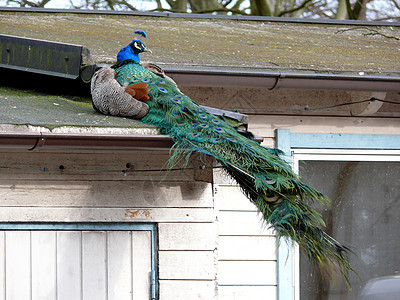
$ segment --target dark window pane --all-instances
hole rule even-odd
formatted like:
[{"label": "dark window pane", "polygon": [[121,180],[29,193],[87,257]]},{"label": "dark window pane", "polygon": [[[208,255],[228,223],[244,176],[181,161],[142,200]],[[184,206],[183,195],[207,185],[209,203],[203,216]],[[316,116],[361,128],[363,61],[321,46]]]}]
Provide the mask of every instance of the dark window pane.
[{"label": "dark window pane", "polygon": [[348,291],[346,284],[343,280],[324,284],[320,276],[309,262],[305,255],[300,254],[300,290],[301,300],[339,300],[358,299],[361,290],[368,280],[378,277],[399,274],[400,270],[400,162],[345,162],[323,161],[301,161],[299,167],[302,180],[325,193],[332,200],[331,207],[318,207],[327,225],[326,232],[353,250],[354,254],[350,256],[350,263],[363,280],[358,280],[356,276],[351,275],[352,292]]}]

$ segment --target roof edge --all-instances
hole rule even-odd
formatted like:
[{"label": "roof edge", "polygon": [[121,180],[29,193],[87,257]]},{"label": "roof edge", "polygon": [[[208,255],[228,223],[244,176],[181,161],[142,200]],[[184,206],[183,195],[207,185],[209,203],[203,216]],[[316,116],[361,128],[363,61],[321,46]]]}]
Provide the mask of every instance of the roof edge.
[{"label": "roof edge", "polygon": [[271,90],[285,88],[310,89],[358,90],[394,92],[400,92],[400,76],[362,75],[334,74],[326,73],[290,72],[276,71],[262,71],[207,69],[178,69],[165,67],[164,69],[167,74],[180,85],[194,86],[216,86],[266,88]]},{"label": "roof edge", "polygon": [[57,150],[57,149],[100,150],[127,150],[140,149],[163,150],[168,150],[172,147],[174,143],[171,137],[166,135],[124,135],[102,134],[68,134],[64,133],[24,132],[0,132],[0,149],[4,148],[13,149],[23,149],[33,151],[44,149]]},{"label": "roof edge", "polygon": [[348,20],[326,19],[295,18],[285,17],[271,17],[261,16],[239,15],[220,15],[206,14],[184,13],[162,12],[134,11],[122,11],[100,10],[69,9],[45,8],[8,7],[0,7],[0,12],[24,12],[47,13],[62,13],[85,14],[133,15],[134,16],[164,17],[177,18],[200,19],[223,19],[230,20],[251,21],[274,22],[295,23],[318,24],[341,25],[366,26],[400,26],[400,22],[371,21],[361,20]]}]

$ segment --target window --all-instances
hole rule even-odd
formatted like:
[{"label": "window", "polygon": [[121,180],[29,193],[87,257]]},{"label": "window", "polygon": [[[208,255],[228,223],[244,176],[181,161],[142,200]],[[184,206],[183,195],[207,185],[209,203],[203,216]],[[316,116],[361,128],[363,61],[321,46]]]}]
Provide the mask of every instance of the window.
[{"label": "window", "polygon": [[[338,282],[334,289],[323,287],[315,275],[311,281],[310,275],[312,271],[308,270],[309,266],[300,258],[298,249],[283,243],[278,251],[278,299],[357,299],[357,295],[368,279],[377,276],[396,273],[400,268],[396,255],[399,244],[396,232],[399,224],[395,217],[400,211],[400,182],[399,178],[400,162],[400,135],[385,135],[292,133],[286,129],[276,130],[276,146],[287,154],[286,158],[292,162],[295,170],[299,172],[304,181],[328,194],[333,199],[332,210],[321,208],[326,218],[331,220],[327,230],[344,243],[350,243],[350,247],[357,255],[351,257],[351,262],[363,278],[361,282],[353,281],[353,293],[343,292],[343,283]],[[314,298],[308,298],[307,292],[313,294]]]},{"label": "window", "polygon": [[349,291],[344,281],[340,277],[337,282],[327,285],[309,262],[307,257],[300,252],[299,265],[300,299],[359,299],[361,290],[368,280],[384,276],[392,276],[400,272],[400,258],[398,254],[400,243],[398,236],[400,204],[400,152],[394,151],[314,150],[294,150],[294,167],[299,173],[303,181],[315,187],[327,195],[332,202],[330,207],[319,205],[317,210],[321,213],[327,225],[326,232],[347,246],[354,252],[350,257],[350,264],[359,273],[361,280],[351,273],[350,280],[353,289]]}]

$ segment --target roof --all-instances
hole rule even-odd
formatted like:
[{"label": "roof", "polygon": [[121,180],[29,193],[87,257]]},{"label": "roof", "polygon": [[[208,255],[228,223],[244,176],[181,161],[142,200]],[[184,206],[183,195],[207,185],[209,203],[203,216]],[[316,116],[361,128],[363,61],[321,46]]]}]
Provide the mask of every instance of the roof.
[{"label": "roof", "polygon": [[[149,37],[145,42],[153,51],[152,56],[144,52],[143,59],[153,61],[171,72],[178,83],[201,85],[219,84],[275,88],[283,87],[285,82],[291,82],[291,88],[334,88],[332,81],[340,83],[337,88],[343,89],[345,83],[349,89],[374,90],[378,87],[397,92],[400,87],[400,61],[398,57],[400,29],[399,24],[346,22],[318,23],[288,19],[222,17],[158,14],[107,14],[103,12],[57,12],[50,10],[27,11],[21,10],[0,10],[0,34],[31,38],[86,46],[91,52],[89,64],[109,64],[114,62],[118,50],[130,42],[136,29],[145,29]],[[0,88],[0,101],[2,105],[0,112],[0,138],[7,147],[11,135],[3,132],[10,131],[20,133],[21,140],[15,141],[27,149],[34,147],[43,139],[52,140],[55,147],[64,144],[79,148],[83,142],[74,135],[80,135],[88,141],[87,147],[100,136],[110,140],[111,135],[117,135],[114,142],[124,149],[132,147],[148,147],[148,140],[139,137],[150,135],[152,139],[161,141],[155,147],[162,148],[171,144],[170,138],[161,138],[156,128],[134,120],[100,115],[93,110],[90,99],[87,95],[72,95],[36,90],[31,82],[34,77],[39,83],[38,74],[30,78],[4,79],[5,74],[0,74],[2,84],[8,81],[17,83]],[[114,144],[102,144],[103,148],[110,148]],[[63,79],[62,85],[72,79]],[[60,81],[55,86],[60,87]]]},{"label": "roof", "polygon": [[4,34],[83,45],[90,49],[93,61],[97,63],[114,63],[118,51],[132,40],[134,29],[145,29],[149,37],[145,44],[153,51],[152,55],[146,53],[142,55],[142,60],[151,60],[166,68],[247,71],[265,72],[272,71],[300,72],[314,74],[339,74],[359,76],[377,76],[400,77],[400,23],[359,23],[355,22],[335,23],[301,23],[296,20],[285,19],[279,22],[266,18],[248,18],[182,17],[171,14],[107,14],[103,12],[82,13],[48,12],[30,12],[18,11],[0,11],[0,34]]}]

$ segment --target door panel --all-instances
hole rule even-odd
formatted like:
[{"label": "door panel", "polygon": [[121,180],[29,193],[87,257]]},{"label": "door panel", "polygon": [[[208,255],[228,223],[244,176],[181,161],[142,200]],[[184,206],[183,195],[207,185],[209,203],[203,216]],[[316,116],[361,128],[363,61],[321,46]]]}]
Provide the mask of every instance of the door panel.
[{"label": "door panel", "polygon": [[129,299],[150,299],[150,275],[152,267],[152,242],[151,231],[143,230],[139,231],[123,230],[108,231],[64,230],[5,230],[0,232],[0,299],[11,300],[39,299],[43,300],[100,299],[116,299],[120,300]]}]

